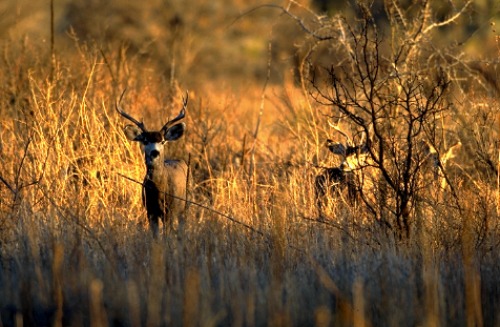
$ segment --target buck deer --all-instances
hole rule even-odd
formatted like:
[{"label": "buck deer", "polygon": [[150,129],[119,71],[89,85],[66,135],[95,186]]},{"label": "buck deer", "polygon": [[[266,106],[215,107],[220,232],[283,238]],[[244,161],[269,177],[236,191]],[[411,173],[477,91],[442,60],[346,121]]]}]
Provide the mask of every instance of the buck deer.
[{"label": "buck deer", "polygon": [[188,102],[188,93],[183,100],[183,107],[177,117],[169,121],[158,131],[148,131],[143,122],[138,121],[123,110],[120,106],[125,90],[116,104],[116,109],[120,115],[132,122],[134,125],[126,125],[123,130],[129,140],[141,143],[145,158],[147,172],[142,185],[142,196],[150,227],[154,235],[158,234],[159,218],[163,221],[164,229],[171,229],[173,225],[173,219],[177,218],[181,224],[184,218],[183,213],[185,206],[187,180],[188,166],[184,161],[168,158],[165,149],[166,143],[178,140],[184,134],[185,124],[180,121],[184,118]]}]

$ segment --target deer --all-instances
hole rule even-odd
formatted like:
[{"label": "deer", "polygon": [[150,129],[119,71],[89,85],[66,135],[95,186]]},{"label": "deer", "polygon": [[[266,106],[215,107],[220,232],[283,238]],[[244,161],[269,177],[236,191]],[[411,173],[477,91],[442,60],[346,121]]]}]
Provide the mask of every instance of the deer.
[{"label": "deer", "polygon": [[179,225],[183,224],[184,220],[183,214],[185,209],[188,171],[188,165],[182,160],[169,158],[166,151],[167,144],[178,140],[183,136],[185,129],[184,119],[189,97],[188,92],[183,100],[183,106],[178,116],[166,122],[159,131],[149,131],[143,122],[136,119],[124,111],[120,105],[125,92],[124,90],[119,100],[115,105],[117,112],[123,117],[133,123],[126,125],[123,129],[124,133],[128,140],[140,143],[144,154],[146,173],[142,185],[142,198],[143,204],[146,209],[149,226],[155,237],[159,234],[159,220],[162,220],[165,231],[170,231],[173,227],[173,222],[175,218],[179,219]]},{"label": "deer", "polygon": [[347,189],[348,195],[348,200],[351,205],[356,202],[358,190],[358,183],[355,171],[366,166],[365,161],[369,153],[370,142],[368,141],[360,145],[347,145],[327,139],[325,145],[333,154],[341,156],[341,162],[339,166],[326,168],[315,178],[315,192],[318,209],[321,213],[321,209],[323,198],[328,194],[339,193]]},{"label": "deer", "polygon": [[[375,177],[365,179],[363,169],[371,166],[377,169],[378,166],[372,163],[370,150],[371,144],[370,137],[358,145],[349,145],[351,142],[346,145],[327,139],[325,145],[332,153],[341,157],[341,163],[337,166],[324,169],[315,179],[315,188],[316,202],[320,215],[322,214],[322,207],[324,199],[327,194],[336,194],[338,195],[347,190],[347,198],[349,205],[356,205],[359,196],[362,192],[365,183],[373,182]],[[449,183],[446,171],[448,162],[457,156],[462,145],[460,141],[440,154],[434,146],[423,138],[420,143],[414,149],[420,156],[418,167],[423,173],[420,177],[423,183],[433,182],[437,187],[439,192],[443,192],[446,188],[450,188],[453,193],[455,192],[453,188]],[[332,126],[345,136],[336,126]],[[424,173],[429,170],[431,175]],[[367,201],[364,197],[362,201]]]}]

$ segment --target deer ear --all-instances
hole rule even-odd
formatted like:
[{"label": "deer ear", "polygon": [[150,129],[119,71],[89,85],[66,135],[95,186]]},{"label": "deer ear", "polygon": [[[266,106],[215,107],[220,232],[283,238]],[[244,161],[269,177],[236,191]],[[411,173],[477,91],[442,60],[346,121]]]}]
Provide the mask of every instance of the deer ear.
[{"label": "deer ear", "polygon": [[329,139],[328,139],[326,143],[326,145],[331,152],[337,155],[346,155],[346,148],[343,144],[335,142]]},{"label": "deer ear", "polygon": [[449,159],[452,159],[456,157],[461,148],[462,144],[463,143],[459,142],[458,143],[449,148],[447,152],[442,156],[441,161],[444,165]]},{"label": "deer ear", "polygon": [[141,141],[142,139],[142,130],[136,126],[134,125],[126,125],[123,130],[127,138],[132,141]]},{"label": "deer ear", "polygon": [[167,141],[174,141],[178,139],[183,136],[185,129],[185,125],[184,123],[180,123],[175,125],[174,125],[163,131],[164,140]]}]

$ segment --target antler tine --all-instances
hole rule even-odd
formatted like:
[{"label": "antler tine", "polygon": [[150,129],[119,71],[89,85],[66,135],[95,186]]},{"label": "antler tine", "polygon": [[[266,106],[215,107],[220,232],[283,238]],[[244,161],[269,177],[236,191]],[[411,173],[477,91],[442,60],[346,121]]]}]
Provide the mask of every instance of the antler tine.
[{"label": "antler tine", "polygon": [[189,98],[189,95],[187,91],[186,92],[186,97],[183,97],[183,106],[179,113],[177,117],[173,119],[168,121],[162,128],[163,131],[177,122],[181,120],[185,117],[185,113],[186,111]]},{"label": "antler tine", "polygon": [[342,131],[338,125],[339,124],[335,124],[330,121],[328,121],[328,124],[334,129],[346,138],[347,142],[351,144],[353,143],[351,139],[346,133]]},{"label": "antler tine", "polygon": [[140,122],[128,114],[121,108],[120,104],[124,96],[127,89],[125,88],[120,97],[119,101],[115,103],[115,107],[118,113],[125,118],[129,120],[139,127],[142,131],[146,131],[145,127],[143,122]]},{"label": "antler tine", "polygon": [[189,98],[189,94],[187,90],[186,91],[186,97],[183,97],[183,108],[184,110],[187,109],[187,106]]}]

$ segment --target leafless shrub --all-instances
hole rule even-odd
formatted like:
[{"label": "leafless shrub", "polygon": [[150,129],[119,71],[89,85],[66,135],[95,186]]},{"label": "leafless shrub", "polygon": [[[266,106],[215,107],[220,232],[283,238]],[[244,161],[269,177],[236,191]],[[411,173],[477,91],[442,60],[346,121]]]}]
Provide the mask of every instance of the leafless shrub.
[{"label": "leafless shrub", "polygon": [[[360,20],[353,23],[339,16],[316,22],[318,26],[313,31],[300,21],[305,31],[318,43],[326,43],[339,55],[329,67],[323,66],[321,74],[316,73],[319,69],[303,70],[303,80],[309,81],[310,95],[325,109],[321,109],[330,121],[341,121],[349,125],[355,135],[366,135],[371,166],[376,173],[365,176],[363,183],[370,179],[372,187],[368,189],[360,187],[361,197],[374,218],[402,235],[409,235],[411,222],[415,215],[416,201],[424,201],[429,186],[440,184],[432,182],[437,176],[433,169],[439,169],[440,176],[448,181],[442,160],[452,126],[450,104],[447,97],[451,82],[450,65],[443,65],[440,70],[435,68],[442,58],[438,53],[428,58],[434,49],[426,37],[435,29],[452,23],[465,12],[470,2],[460,8],[449,18],[441,22],[433,21],[432,9],[426,1],[415,11],[403,11],[396,2],[388,1],[386,5],[387,15],[390,19],[390,35],[384,39],[369,6],[361,2],[357,3]],[[454,208],[460,211],[460,206],[454,187],[450,184]],[[436,162],[433,168],[423,164],[433,158]],[[315,62],[309,62],[309,66],[314,66]]]}]

